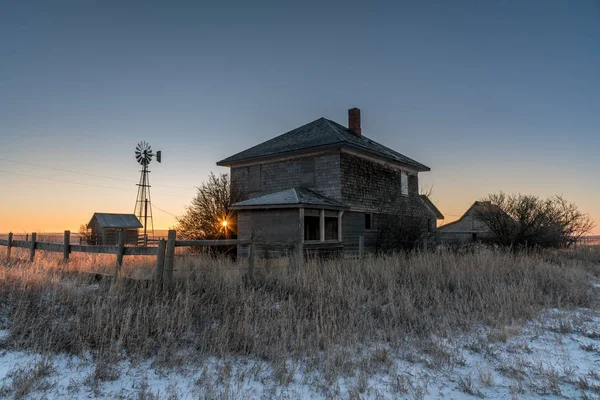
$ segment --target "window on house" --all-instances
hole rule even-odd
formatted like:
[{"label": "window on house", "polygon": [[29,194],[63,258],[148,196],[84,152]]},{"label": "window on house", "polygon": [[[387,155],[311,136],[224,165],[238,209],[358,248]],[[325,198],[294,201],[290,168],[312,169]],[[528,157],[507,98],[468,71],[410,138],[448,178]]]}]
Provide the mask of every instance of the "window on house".
[{"label": "window on house", "polygon": [[371,213],[366,213],[365,216],[365,230],[369,230],[374,228],[372,228],[373,224],[373,214]]},{"label": "window on house", "polygon": [[338,218],[337,211],[325,211],[324,219],[325,227],[325,240],[338,240],[338,222],[339,224]]},{"label": "window on house", "polygon": [[406,196],[408,195],[408,176],[407,172],[403,171],[401,171],[401,195]]},{"label": "window on house", "polygon": [[319,210],[311,209],[304,209],[304,240],[310,241],[311,240],[320,240],[320,219]]},{"label": "window on house", "polygon": [[319,217],[305,216],[304,219],[304,240],[310,241],[311,240],[319,240]]}]

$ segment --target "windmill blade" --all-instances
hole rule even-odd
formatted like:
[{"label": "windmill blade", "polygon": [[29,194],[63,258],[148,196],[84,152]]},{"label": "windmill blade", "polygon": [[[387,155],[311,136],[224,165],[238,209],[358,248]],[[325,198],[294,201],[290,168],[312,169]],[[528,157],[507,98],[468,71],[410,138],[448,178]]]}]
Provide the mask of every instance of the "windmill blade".
[{"label": "windmill blade", "polygon": [[135,156],[138,163],[142,165],[148,165],[151,161],[153,156],[152,149],[148,142],[144,141],[140,141],[137,145],[135,149]]}]

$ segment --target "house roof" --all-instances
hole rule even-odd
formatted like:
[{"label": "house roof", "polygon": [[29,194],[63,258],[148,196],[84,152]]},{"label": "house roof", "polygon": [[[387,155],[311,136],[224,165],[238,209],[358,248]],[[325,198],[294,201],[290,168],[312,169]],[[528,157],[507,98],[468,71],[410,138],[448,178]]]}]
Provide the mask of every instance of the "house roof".
[{"label": "house roof", "polygon": [[232,164],[281,155],[325,148],[339,148],[343,147],[355,149],[364,153],[409,166],[421,171],[429,171],[430,168],[385,146],[374,141],[363,135],[358,135],[341,125],[325,118],[321,118],[229,157],[216,163],[221,166],[228,166]]},{"label": "house roof", "polygon": [[506,214],[499,206],[492,203],[488,201],[475,201],[459,219],[444,225],[438,227],[438,230],[444,230],[444,229],[460,222],[465,218],[470,215],[476,211],[486,212],[488,211],[495,212],[500,212]]},{"label": "house roof", "polygon": [[421,200],[422,200],[425,205],[436,217],[436,219],[444,219],[444,216],[439,210],[431,201],[427,195],[420,195]]},{"label": "house roof", "polygon": [[87,226],[87,228],[90,228],[93,220],[96,218],[100,227],[105,228],[131,229],[142,228],[143,226],[136,216],[132,214],[99,213],[97,212],[93,214],[93,215],[90,221]]},{"label": "house roof", "polygon": [[232,209],[248,209],[281,208],[291,208],[301,206],[313,206],[321,208],[334,209],[347,209],[345,205],[337,201],[305,188],[293,188],[236,203],[231,206]]}]

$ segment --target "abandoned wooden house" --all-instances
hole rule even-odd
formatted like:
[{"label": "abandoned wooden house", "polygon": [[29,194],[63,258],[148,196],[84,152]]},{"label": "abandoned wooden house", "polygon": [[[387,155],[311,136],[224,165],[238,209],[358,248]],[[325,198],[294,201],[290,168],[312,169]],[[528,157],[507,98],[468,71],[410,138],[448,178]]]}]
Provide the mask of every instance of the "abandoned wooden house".
[{"label": "abandoned wooden house", "polygon": [[118,233],[121,229],[126,231],[126,239],[125,244],[134,245],[138,245],[138,229],[142,228],[143,226],[134,214],[95,213],[87,225],[87,229],[91,230],[90,239],[91,244],[106,245],[116,245],[118,242]]},{"label": "abandoned wooden house", "polygon": [[[436,230],[436,218],[444,218],[430,201],[427,205],[419,194],[418,173],[431,170],[430,168],[362,135],[359,108],[348,110],[348,128],[328,119],[321,118],[222,160],[216,165],[230,167],[232,190],[237,191],[245,200],[234,204],[233,208],[238,210],[238,238],[247,240],[253,232],[257,241],[278,245],[291,251],[353,251],[358,248],[359,236],[363,236],[366,251],[375,249],[378,238],[378,220],[384,215],[400,213],[408,217],[423,219],[430,231]],[[240,255],[244,255],[244,249],[240,249]]]},{"label": "abandoned wooden house", "polygon": [[465,244],[492,239],[496,236],[488,226],[479,216],[481,212],[491,211],[496,212],[503,212],[499,207],[488,201],[475,201],[459,219],[450,223],[440,226],[437,231],[439,243],[446,244]]}]

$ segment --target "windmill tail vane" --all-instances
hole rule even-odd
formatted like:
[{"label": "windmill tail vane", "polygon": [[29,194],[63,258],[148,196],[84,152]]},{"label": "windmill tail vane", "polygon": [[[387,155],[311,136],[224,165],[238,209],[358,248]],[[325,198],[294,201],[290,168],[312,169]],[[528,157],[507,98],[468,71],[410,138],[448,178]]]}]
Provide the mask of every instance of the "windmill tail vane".
[{"label": "windmill tail vane", "polygon": [[134,213],[143,225],[144,233],[144,245],[147,245],[148,233],[154,237],[154,228],[153,224],[149,176],[150,171],[148,167],[154,156],[160,164],[162,160],[161,150],[153,153],[150,145],[146,141],[142,141],[137,144],[135,151],[135,157],[137,161],[142,167],[139,183],[137,184],[138,188],[137,198],[135,204]]}]

